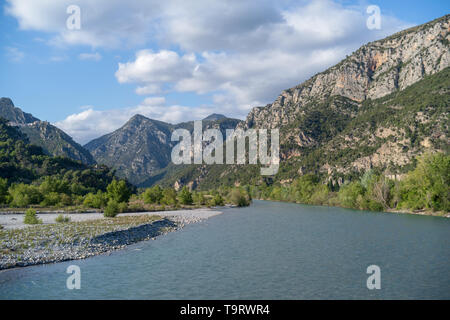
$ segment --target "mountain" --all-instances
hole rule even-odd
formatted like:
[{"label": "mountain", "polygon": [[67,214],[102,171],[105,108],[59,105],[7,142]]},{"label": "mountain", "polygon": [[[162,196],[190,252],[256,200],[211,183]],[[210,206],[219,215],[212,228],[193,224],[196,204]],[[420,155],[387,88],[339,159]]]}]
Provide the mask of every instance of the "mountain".
[{"label": "mountain", "polygon": [[0,178],[6,178],[9,183],[24,183],[28,184],[39,181],[49,176],[59,180],[70,189],[72,193],[79,195],[85,194],[88,192],[95,192],[99,189],[106,190],[106,186],[114,179],[114,172],[105,166],[97,165],[92,166],[64,157],[55,157],[47,155],[41,147],[29,143],[27,136],[22,133],[16,126],[9,125],[8,120],[0,117]]},{"label": "mountain", "polygon": [[401,178],[402,174],[413,166],[415,157],[427,150],[448,152],[450,142],[448,132],[449,116],[450,14],[428,23],[402,31],[387,38],[366,44],[338,64],[314,76],[308,80],[294,87],[283,91],[273,103],[252,109],[245,121],[237,125],[241,129],[280,128],[280,151],[281,163],[279,173],[269,178],[260,176],[258,165],[212,165],[170,166],[151,182],[166,185],[196,185],[203,189],[224,184],[271,183],[275,181],[282,183],[288,182],[301,175],[311,173],[338,184],[358,176],[368,170],[378,170],[390,176]]},{"label": "mountain", "polygon": [[24,112],[19,108],[15,107],[10,98],[0,98],[0,116],[10,122],[10,125],[17,126],[28,138],[31,143],[41,147],[47,155],[62,156],[77,160],[87,164],[94,164],[95,160],[89,152],[76,142],[68,135],[60,129],[45,121],[41,121],[30,114]]},{"label": "mountain", "polygon": [[[147,118],[141,115],[135,115],[123,126],[115,131],[87,143],[84,147],[91,152],[96,161],[116,169],[119,176],[127,178],[131,182],[137,185],[141,185],[160,170],[165,168],[170,164],[172,147],[179,142],[171,142],[171,135],[174,130],[179,128],[186,129],[192,132],[194,128],[194,121],[181,123],[175,125]],[[226,118],[219,115],[210,115],[211,119],[202,122],[204,129],[215,128],[221,130],[224,134],[226,129],[235,128],[242,120]],[[219,118],[214,121],[213,118]]]},{"label": "mountain", "polygon": [[214,113],[210,115],[203,119],[205,121],[215,121],[227,118],[227,117],[221,114],[218,114]]},{"label": "mountain", "polygon": [[19,108],[15,107],[11,99],[3,97],[4,98],[0,98],[0,117],[1,117],[10,121],[10,122],[19,124],[32,123],[36,121],[39,121],[39,119],[35,118],[30,114],[29,113],[25,113]]}]

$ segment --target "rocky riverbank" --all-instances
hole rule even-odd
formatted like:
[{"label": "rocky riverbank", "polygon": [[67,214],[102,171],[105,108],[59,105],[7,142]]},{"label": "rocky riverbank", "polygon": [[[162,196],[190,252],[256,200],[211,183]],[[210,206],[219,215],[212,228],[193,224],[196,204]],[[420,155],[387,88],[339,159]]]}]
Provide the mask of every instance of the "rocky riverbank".
[{"label": "rocky riverbank", "polygon": [[[93,214],[85,215],[81,219],[79,215],[68,215],[78,221],[63,223],[50,223],[25,227],[7,228],[0,230],[0,270],[16,267],[20,267],[71,260],[81,259],[121,249],[136,242],[152,239],[156,237],[181,228],[187,224],[194,223],[220,213],[219,211],[207,210],[189,210],[185,212],[163,212],[163,215],[159,215],[145,213],[137,214],[122,214],[115,218],[102,218]],[[23,219],[17,214],[16,221]],[[49,215],[40,215],[48,219]]]}]

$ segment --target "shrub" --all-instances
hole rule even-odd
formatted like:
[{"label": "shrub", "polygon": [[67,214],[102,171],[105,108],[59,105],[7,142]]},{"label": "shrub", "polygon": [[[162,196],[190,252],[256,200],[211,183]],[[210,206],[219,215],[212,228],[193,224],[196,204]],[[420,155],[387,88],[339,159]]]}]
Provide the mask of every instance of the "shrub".
[{"label": "shrub", "polygon": [[39,204],[43,199],[42,195],[37,187],[33,185],[27,185],[22,183],[20,184],[15,184],[10,187],[8,191],[12,198],[11,202],[11,206],[16,207],[25,207],[32,204]]},{"label": "shrub", "polygon": [[184,186],[181,191],[180,194],[180,200],[182,204],[189,205],[193,203],[192,194],[187,187],[188,186]]},{"label": "shrub", "polygon": [[104,217],[115,217],[119,212],[119,203],[116,201],[111,199],[111,200],[108,201],[107,205],[104,210]]},{"label": "shrub", "polygon": [[177,202],[177,198],[176,191],[172,188],[165,188],[163,192],[163,197],[160,202],[161,204],[166,205],[175,205]]},{"label": "shrub", "polygon": [[24,223],[27,224],[42,224],[42,220],[38,218],[35,210],[30,208],[31,209],[26,210],[24,218]]},{"label": "shrub", "polygon": [[96,194],[90,193],[87,194],[84,199],[83,204],[86,207],[93,208],[97,208],[99,209],[105,207],[108,201],[107,200],[107,195],[99,190]]},{"label": "shrub", "polygon": [[128,210],[128,206],[126,202],[120,202],[118,205],[118,209],[120,213],[123,213],[127,211]]},{"label": "shrub", "polygon": [[435,154],[425,154],[418,158],[418,162],[417,166],[413,171],[409,172],[405,178],[401,181],[399,191],[400,207],[414,209],[428,209],[450,211],[450,156],[442,153]]},{"label": "shrub", "polygon": [[224,201],[223,197],[219,194],[216,194],[211,200],[210,204],[213,206],[222,206],[224,205]]},{"label": "shrub", "polygon": [[250,202],[248,198],[244,193],[244,192],[238,189],[233,189],[230,194],[229,199],[231,203],[240,207],[247,206],[251,203]]},{"label": "shrub", "polygon": [[151,188],[147,188],[142,195],[142,197],[145,203],[152,204],[159,204],[161,200],[163,197],[163,191],[159,185],[155,185],[155,186]]},{"label": "shrub", "polygon": [[8,180],[6,179],[0,178],[0,204],[6,204],[7,197],[8,191]]},{"label": "shrub", "polygon": [[60,197],[58,193],[56,192],[51,192],[49,193],[44,195],[44,199],[41,201],[40,205],[43,206],[53,206],[57,205],[60,201]]},{"label": "shrub", "polygon": [[67,223],[71,221],[69,220],[71,220],[69,216],[65,216],[61,214],[60,215],[59,214],[55,220],[55,222],[60,223]]},{"label": "shrub", "polygon": [[124,180],[116,181],[118,180],[114,180],[107,186],[107,190],[108,198],[114,200],[118,202],[128,202],[129,199],[131,195],[131,191]]},{"label": "shrub", "polygon": [[[351,182],[351,183],[343,185],[340,189],[338,194],[338,198],[341,205],[345,207],[352,208],[360,208],[359,203],[364,195],[364,189],[360,183],[358,182]],[[358,196],[362,196],[359,198],[359,202],[358,200]]]}]

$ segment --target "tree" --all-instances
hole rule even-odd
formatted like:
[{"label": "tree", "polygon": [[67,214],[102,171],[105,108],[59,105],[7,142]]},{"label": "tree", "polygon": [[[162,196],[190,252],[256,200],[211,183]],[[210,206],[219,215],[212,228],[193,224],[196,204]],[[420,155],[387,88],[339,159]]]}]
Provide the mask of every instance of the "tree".
[{"label": "tree", "polygon": [[0,204],[6,204],[7,197],[8,191],[8,180],[6,179],[0,178]]},{"label": "tree", "polygon": [[151,204],[155,203],[159,204],[161,200],[163,197],[163,192],[162,188],[158,185],[156,185],[151,188],[147,188],[143,194],[143,199],[145,203],[147,203]]},{"label": "tree", "polygon": [[129,199],[131,195],[131,191],[128,187],[125,181],[123,180],[118,181],[114,179],[107,187],[107,192],[108,198],[116,201],[117,202],[128,202]]},{"label": "tree", "polygon": [[104,217],[115,217],[119,212],[120,211],[119,204],[116,200],[112,199],[111,198],[108,202],[108,203],[104,210]]},{"label": "tree", "polygon": [[188,186],[184,186],[181,191],[179,196],[182,204],[189,205],[193,203],[192,194],[187,187]]},{"label": "tree", "polygon": [[163,197],[160,202],[161,204],[170,205],[175,205],[177,202],[177,196],[176,191],[172,188],[167,188],[163,190]]},{"label": "tree", "polygon": [[417,167],[412,171],[401,181],[399,190],[400,196],[400,207],[415,209],[428,209],[450,211],[450,156],[439,153],[433,154],[429,153],[418,157]]},{"label": "tree", "polygon": [[16,207],[23,207],[27,206],[31,204],[39,204],[43,199],[42,195],[39,191],[38,187],[31,185],[27,185],[22,183],[20,184],[14,184],[9,187],[8,191],[11,196],[12,200],[11,202],[11,206]]}]

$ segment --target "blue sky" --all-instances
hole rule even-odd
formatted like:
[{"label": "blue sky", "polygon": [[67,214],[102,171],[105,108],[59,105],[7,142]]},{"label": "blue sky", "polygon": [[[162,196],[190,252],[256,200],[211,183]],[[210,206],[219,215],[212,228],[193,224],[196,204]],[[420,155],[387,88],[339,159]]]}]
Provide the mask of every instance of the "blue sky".
[{"label": "blue sky", "polygon": [[[404,28],[426,22],[449,13],[450,1],[302,1],[282,0],[274,4],[270,1],[170,1],[166,3],[146,1],[128,0],[126,7],[116,0],[80,1],[2,0],[0,24],[0,96],[10,97],[17,106],[41,119],[53,122],[82,143],[118,128],[133,114],[141,113],[149,117],[171,122],[185,121],[203,117],[215,111],[243,119],[251,107],[272,102],[282,90],[298,84],[314,74],[335,63],[366,42],[381,38]],[[381,30],[368,30],[365,23],[369,15],[364,10],[371,4],[380,6],[382,20]],[[73,3],[81,8],[81,29],[76,31],[68,30],[66,8]]]}]

